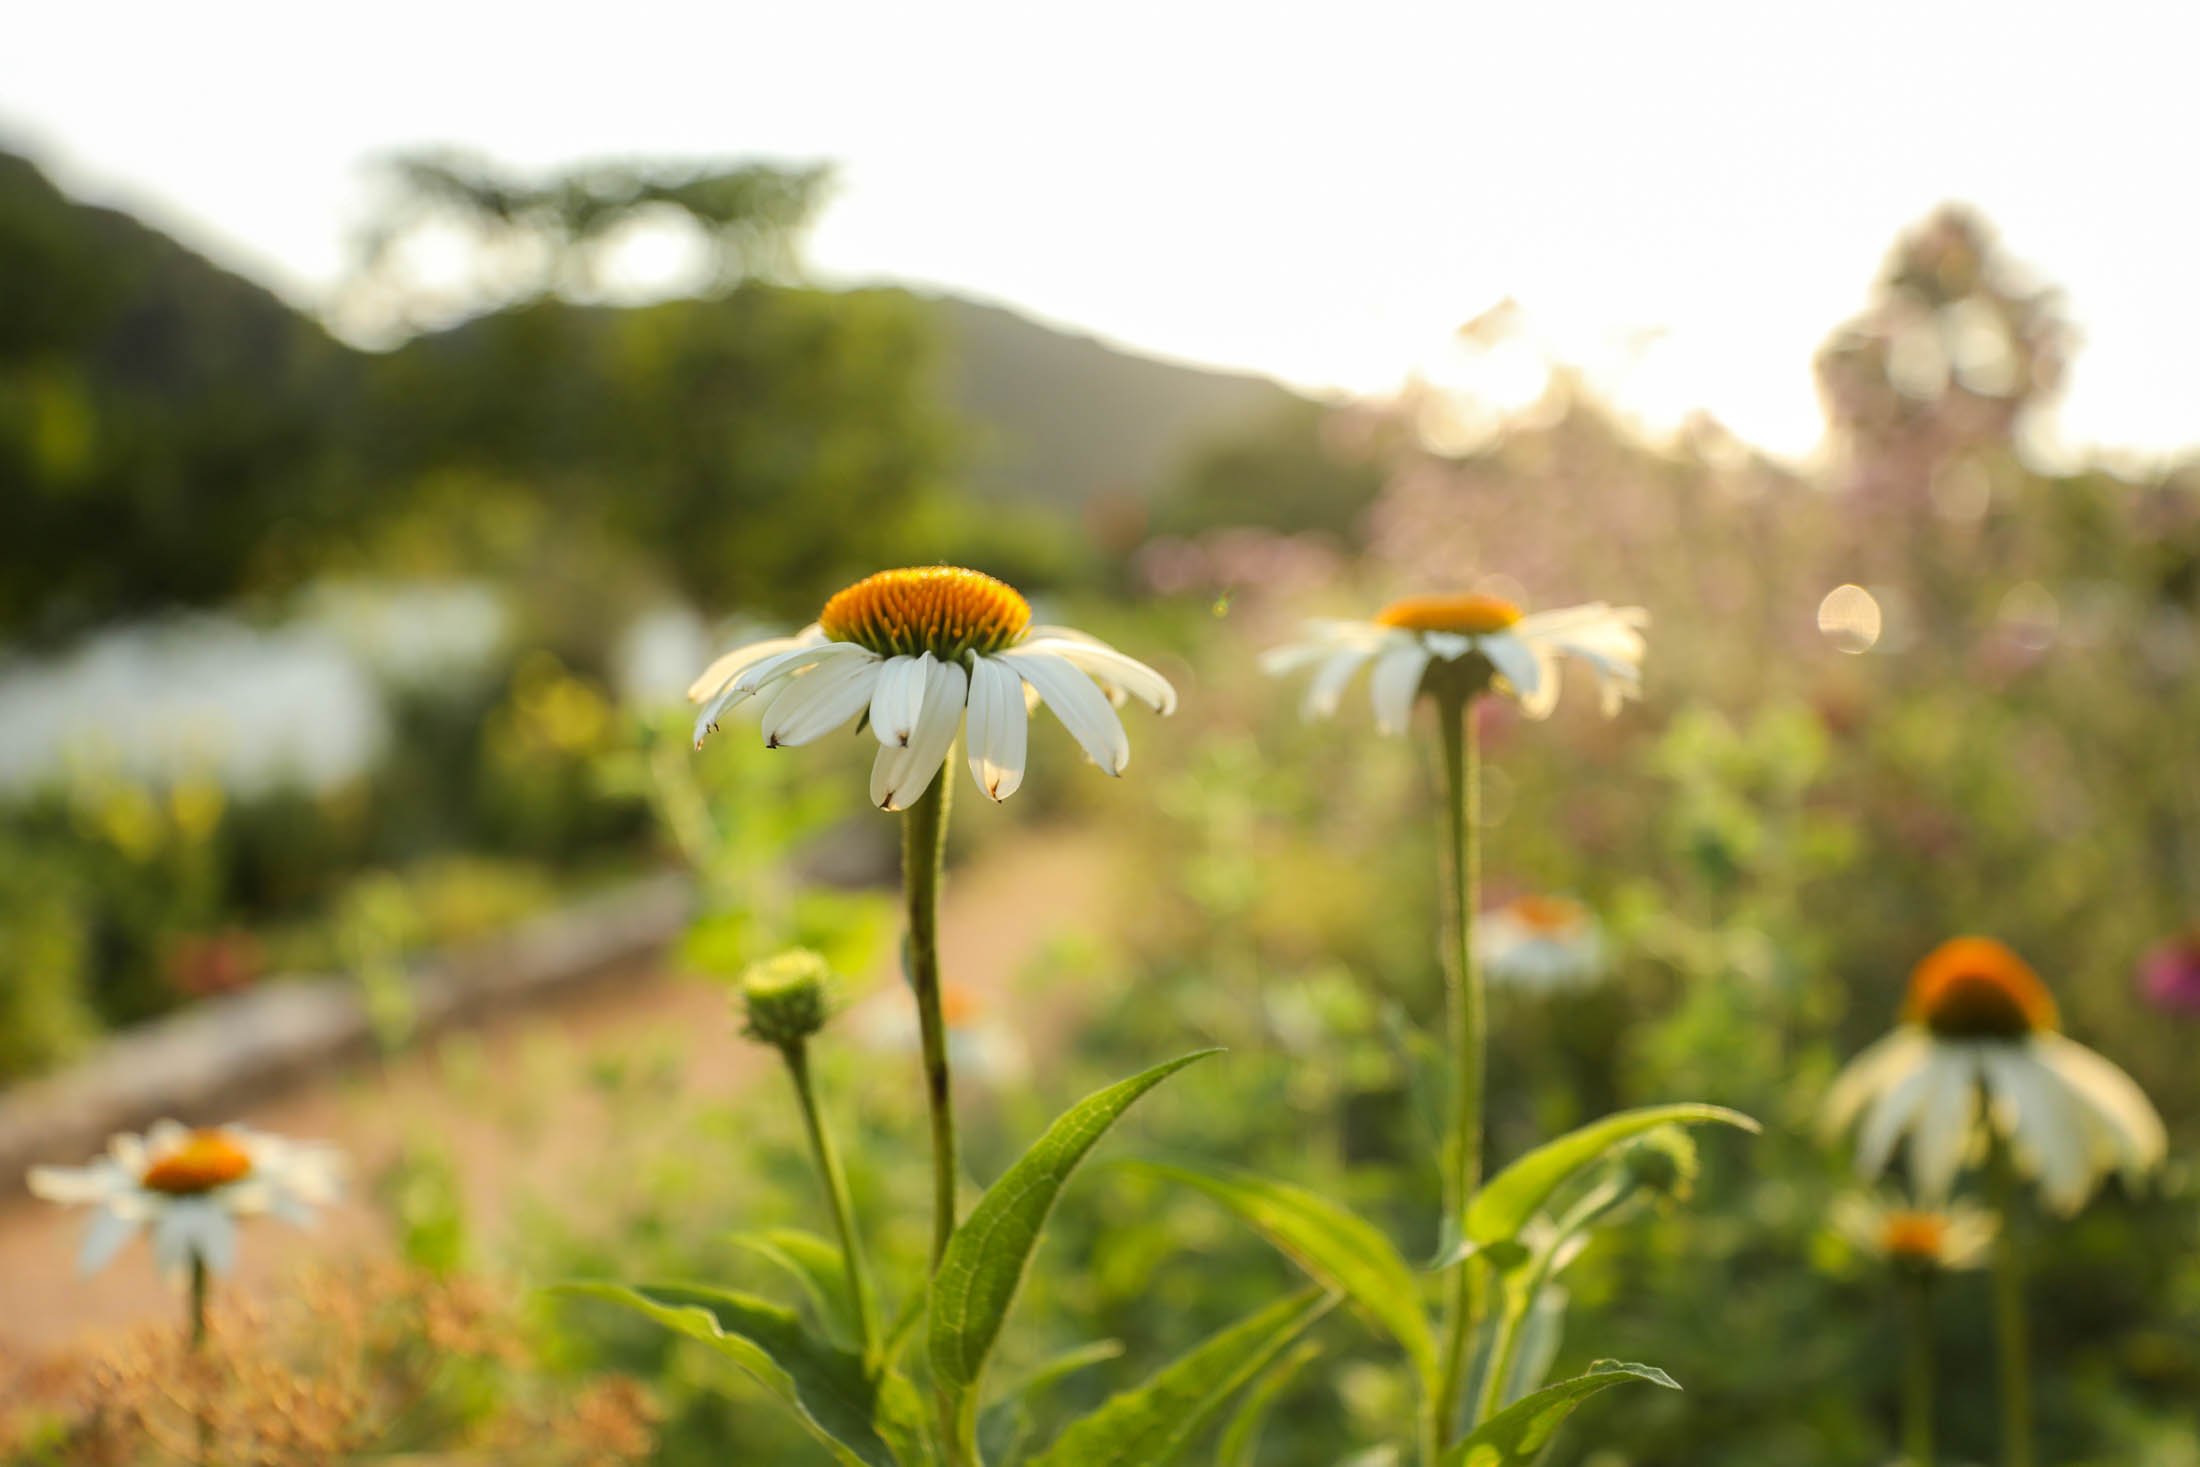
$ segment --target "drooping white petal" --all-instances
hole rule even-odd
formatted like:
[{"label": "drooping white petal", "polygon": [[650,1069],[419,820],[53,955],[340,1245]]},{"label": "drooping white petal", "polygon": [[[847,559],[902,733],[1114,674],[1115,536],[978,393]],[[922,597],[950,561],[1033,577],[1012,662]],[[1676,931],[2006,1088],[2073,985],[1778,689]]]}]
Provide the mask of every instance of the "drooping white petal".
[{"label": "drooping white petal", "polygon": [[782,681],[760,724],[767,747],[792,747],[806,744],[844,725],[873,701],[874,684],[880,675],[880,662],[869,659],[846,659]]},{"label": "drooping white petal", "polygon": [[1358,670],[1378,650],[1374,645],[1351,644],[1334,651],[1320,665],[1308,685],[1302,703],[1302,716],[1309,720],[1328,717],[1334,714],[1349,683]]},{"label": "drooping white petal", "polygon": [[964,715],[968,679],[960,665],[949,663],[937,665],[929,678],[918,720],[907,746],[883,747],[874,760],[870,794],[875,805],[890,811],[904,810],[923,795],[939,772]]},{"label": "drooping white petal", "polygon": [[2093,1177],[2075,1100],[2033,1051],[2030,1042],[1981,1045],[1997,1110],[1996,1117],[2019,1161],[2038,1171],[2044,1199],[2059,1212],[2072,1213],[2082,1206],[2090,1191]]},{"label": "drooping white petal", "polygon": [[2167,1151],[2167,1135],[2160,1116],[2139,1086],[2123,1070],[2090,1049],[2059,1035],[2041,1035],[2034,1040],[2043,1062],[2053,1069],[2073,1094],[2095,1115],[2128,1182],[2134,1183],[2163,1162]]},{"label": "drooping white petal", "polygon": [[750,698],[768,694],[774,682],[837,663],[872,661],[877,655],[854,643],[811,641],[759,660],[738,674],[700,710],[694,726],[693,739],[698,748],[727,711]]},{"label": "drooping white petal", "polygon": [[1173,686],[1153,668],[1091,638],[1030,637],[1018,645],[1018,650],[1054,654],[1103,684],[1118,687],[1164,716],[1174,713],[1178,700]]},{"label": "drooping white petal", "polygon": [[1027,758],[1028,715],[1024,701],[1024,682],[1008,664],[996,658],[976,654],[972,660],[967,729],[969,766],[976,783],[994,801],[1004,800],[1021,785]]},{"label": "drooping white petal", "polygon": [[80,1272],[88,1276],[104,1267],[137,1232],[139,1224],[138,1220],[103,1207],[93,1215],[78,1252],[77,1265]]},{"label": "drooping white petal", "polygon": [[1973,1136],[1977,1114],[1981,1077],[1977,1060],[1963,1048],[1943,1046],[1936,1049],[1928,1065],[1927,1088],[1911,1138],[1909,1160],[1913,1184],[1922,1199],[1936,1204],[1947,1196]]},{"label": "drooping white petal", "polygon": [[1866,1113],[1858,1137],[1856,1167],[1860,1176],[1873,1177],[1884,1171],[1896,1144],[1914,1121],[1926,1095],[1931,1072],[1931,1052],[1916,1053],[1912,1066],[1896,1075],[1892,1074]]},{"label": "drooping white petal", "polygon": [[1370,699],[1379,732],[1390,735],[1402,734],[1410,724],[1413,705],[1432,655],[1430,649],[1417,638],[1387,647],[1376,659],[1370,679]]},{"label": "drooping white petal", "polygon": [[1532,717],[1545,717],[1555,703],[1556,685],[1555,668],[1549,669],[1552,674],[1547,680],[1545,665],[1531,645],[1509,632],[1499,631],[1477,637],[1477,646],[1498,674],[1506,680],[1522,707]]},{"label": "drooping white petal", "polygon": [[767,658],[800,646],[811,644],[823,638],[821,631],[814,624],[793,636],[767,639],[732,649],[715,660],[690,686],[687,692],[688,701],[699,703],[709,701],[742,671]]},{"label": "drooping white petal", "polygon": [[928,650],[917,657],[898,655],[887,660],[872,698],[869,721],[872,732],[882,746],[905,746],[912,736],[922,709],[925,692],[939,661]]},{"label": "drooping white petal", "polygon": [[1847,1130],[1870,1101],[1921,1061],[1921,1053],[1930,1042],[1914,1028],[1903,1026],[1874,1043],[1851,1060],[1831,1086],[1822,1109],[1822,1132],[1829,1143]]},{"label": "drooping white petal", "polygon": [[1119,775],[1128,764],[1129,741],[1116,711],[1089,677],[1056,655],[1013,648],[998,655],[1032,686],[1095,763],[1112,775]]}]

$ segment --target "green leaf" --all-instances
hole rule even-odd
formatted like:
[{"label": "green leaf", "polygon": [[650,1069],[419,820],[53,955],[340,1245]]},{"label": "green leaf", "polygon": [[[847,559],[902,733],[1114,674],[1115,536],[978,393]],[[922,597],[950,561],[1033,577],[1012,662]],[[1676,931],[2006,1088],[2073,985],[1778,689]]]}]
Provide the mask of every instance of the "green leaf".
[{"label": "green leaf", "polygon": [[1256,1375],[1335,1303],[1336,1295],[1312,1288],[1285,1299],[1216,1334],[1132,1390],[1114,1396],[1097,1411],[1071,1424],[1032,1467],[1161,1467],[1198,1432],[1236,1390]]},{"label": "green leaf", "polygon": [[1254,1467],[1256,1446],[1267,1416],[1275,1401],[1304,1367],[1320,1354],[1320,1346],[1310,1341],[1303,1343],[1269,1367],[1248,1391],[1223,1433],[1214,1460],[1214,1467]]},{"label": "green leaf", "polygon": [[856,1340],[859,1332],[851,1315],[849,1288],[844,1263],[837,1247],[815,1234],[792,1227],[735,1234],[729,1241],[782,1269],[801,1287],[821,1322],[842,1343]]},{"label": "green leaf", "polygon": [[958,1419],[974,1429],[975,1388],[1023,1279],[1047,1217],[1064,1184],[1088,1152],[1133,1102],[1176,1071],[1217,1051],[1210,1048],[1170,1061],[1088,1096],[1060,1116],[1047,1131],[987,1192],[952,1236],[931,1286],[927,1348],[936,1385],[950,1397]]},{"label": "green leaf", "polygon": [[1442,1457],[1442,1467],[1527,1467],[1543,1451],[1559,1427],[1585,1399],[1616,1385],[1637,1379],[1678,1391],[1680,1387],[1663,1371],[1650,1366],[1598,1360],[1586,1374],[1536,1392],[1490,1418]]},{"label": "green leaf", "polygon": [[1484,1247],[1513,1240],[1559,1188],[1624,1143],[1662,1125],[1719,1122],[1753,1133],[1762,1129],[1755,1120],[1739,1112],[1708,1104],[1682,1103],[1632,1109],[1603,1118],[1533,1150],[1504,1169],[1478,1192],[1466,1212],[1464,1238],[1469,1247]]},{"label": "green leaf", "polygon": [[1125,1346],[1119,1340],[1104,1340],[1087,1344],[1054,1356],[999,1393],[980,1415],[978,1434],[982,1460],[1000,1467],[1016,1467],[1033,1424],[1029,1406],[1031,1401],[1071,1374],[1122,1355]]},{"label": "green leaf", "polygon": [[811,1336],[793,1311],[755,1296],[698,1286],[676,1285],[623,1286],[603,1282],[559,1285],[556,1293],[606,1300],[640,1312],[672,1330],[709,1345],[731,1359],[783,1402],[843,1467],[898,1467],[875,1423],[881,1415],[879,1383],[867,1374],[860,1356]]},{"label": "green leaf", "polygon": [[1427,1392],[1435,1391],[1438,1366],[1435,1339],[1421,1301],[1421,1287],[1416,1275],[1384,1234],[1348,1210],[1305,1189],[1243,1173],[1215,1174],[1144,1162],[1141,1168],[1204,1191],[1244,1220],[1318,1282],[1342,1294],[1394,1336],[1407,1353]]}]

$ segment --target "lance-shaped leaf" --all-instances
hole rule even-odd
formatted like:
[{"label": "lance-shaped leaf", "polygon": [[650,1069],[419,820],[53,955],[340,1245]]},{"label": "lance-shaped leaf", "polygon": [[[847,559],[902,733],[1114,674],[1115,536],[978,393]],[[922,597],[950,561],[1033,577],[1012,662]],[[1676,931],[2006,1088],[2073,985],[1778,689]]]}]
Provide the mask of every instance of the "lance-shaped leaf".
[{"label": "lance-shaped leaf", "polygon": [[1214,1467],[1255,1467],[1255,1452],[1262,1428],[1273,1405],[1303,1368],[1321,1353],[1319,1344],[1306,1342],[1271,1365],[1250,1388],[1222,1434],[1216,1451]]},{"label": "lance-shaped leaf", "polygon": [[1161,1467],[1205,1426],[1235,1391],[1262,1370],[1335,1302],[1336,1296],[1315,1288],[1286,1298],[1215,1335],[1132,1390],[1113,1397],[1098,1410],[1070,1425],[1032,1467]]},{"label": "lance-shaped leaf", "polygon": [[818,1235],[792,1227],[735,1234],[729,1241],[781,1269],[802,1288],[818,1318],[839,1339],[852,1342],[858,1334],[852,1314],[847,1273],[838,1248]]},{"label": "lance-shaped leaf", "polygon": [[1434,1391],[1438,1367],[1435,1339],[1422,1304],[1420,1282],[1384,1233],[1343,1207],[1302,1188],[1244,1173],[1215,1174],[1143,1162],[1141,1168],[1204,1191],[1242,1219],[1319,1282],[1342,1294],[1395,1337],[1406,1352],[1426,1390]]},{"label": "lance-shaped leaf", "polygon": [[950,1397],[958,1421],[974,1432],[976,1387],[1023,1279],[1047,1217],[1064,1184],[1089,1151],[1133,1102],[1176,1071],[1217,1051],[1210,1048],[1161,1064],[1085,1098],[1060,1116],[1044,1135],[990,1188],[952,1236],[933,1280],[929,1303],[928,1350],[935,1384]]},{"label": "lance-shaped leaf", "polygon": [[1469,1204],[1464,1223],[1464,1241],[1471,1249],[1511,1241],[1562,1186],[1630,1140],[1662,1125],[1721,1123],[1754,1133],[1762,1129],[1753,1118],[1723,1107],[1693,1102],[1639,1108],[1614,1114],[1569,1133],[1520,1157],[1487,1183]]},{"label": "lance-shaped leaf", "polygon": [[862,1357],[811,1336],[793,1311],[752,1295],[688,1285],[623,1286],[604,1282],[559,1285],[559,1293],[607,1300],[641,1313],[678,1333],[703,1342],[734,1361],[783,1402],[844,1467],[896,1467],[896,1460],[877,1429],[882,1407],[878,1382],[866,1373]]},{"label": "lance-shaped leaf", "polygon": [[1441,1458],[1442,1467],[1529,1467],[1548,1445],[1557,1429],[1583,1401],[1609,1387],[1631,1381],[1644,1381],[1677,1391],[1681,1388],[1663,1371],[1644,1365],[1601,1360],[1591,1365],[1588,1373],[1538,1391],[1491,1417]]},{"label": "lance-shaped leaf", "polygon": [[1031,1402],[1065,1378],[1091,1366],[1120,1357],[1125,1347],[1119,1340],[1102,1340],[1069,1350],[1048,1359],[1003,1390],[981,1413],[978,1434],[982,1460],[997,1467],[1013,1467],[1020,1462],[1032,1427]]}]

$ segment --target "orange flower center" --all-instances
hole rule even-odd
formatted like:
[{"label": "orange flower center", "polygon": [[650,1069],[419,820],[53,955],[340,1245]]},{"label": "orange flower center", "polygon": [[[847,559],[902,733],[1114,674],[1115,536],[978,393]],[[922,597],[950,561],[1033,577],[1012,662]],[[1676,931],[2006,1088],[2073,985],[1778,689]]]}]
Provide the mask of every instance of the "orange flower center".
[{"label": "orange flower center", "polygon": [[1566,898],[1531,894],[1519,897],[1509,904],[1509,911],[1522,925],[1540,933],[1551,934],[1573,930],[1582,924],[1586,915],[1580,904]]},{"label": "orange flower center", "polygon": [[218,1129],[203,1129],[192,1132],[182,1143],[151,1162],[141,1176],[141,1185],[150,1190],[172,1195],[196,1195],[242,1180],[252,1169],[251,1158],[228,1133]]},{"label": "orange flower center", "polygon": [[1519,621],[1523,613],[1517,605],[1500,597],[1475,594],[1413,596],[1396,601],[1383,608],[1375,617],[1377,624],[1405,630],[1477,635],[1505,630]]},{"label": "orange flower center", "polygon": [[1942,1037],[1956,1039],[2017,1039],[2033,1033],[2056,1030],[2060,1019],[2056,1005],[2039,976],[2006,945],[1989,938],[1967,937],[1946,941],[1919,963],[1910,980],[1906,1016]]},{"label": "orange flower center", "polygon": [[1942,1257],[1947,1232],[1946,1218],[1934,1213],[1898,1211],[1888,1215],[1882,1225],[1880,1242],[1884,1250],[1890,1257],[1907,1261],[1936,1262]]},{"label": "orange flower center", "polygon": [[818,622],[830,639],[861,645],[883,656],[932,654],[943,660],[954,660],[971,651],[996,652],[1014,643],[1030,627],[1030,605],[1016,590],[995,578],[973,570],[944,566],[881,571],[840,591],[826,603]]}]

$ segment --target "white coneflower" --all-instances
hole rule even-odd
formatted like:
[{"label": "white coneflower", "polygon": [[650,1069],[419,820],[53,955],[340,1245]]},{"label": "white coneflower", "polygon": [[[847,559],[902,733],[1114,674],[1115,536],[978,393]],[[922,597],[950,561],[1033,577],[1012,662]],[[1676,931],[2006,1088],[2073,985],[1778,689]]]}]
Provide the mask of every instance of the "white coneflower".
[{"label": "white coneflower", "polygon": [[194,1130],[163,1120],[143,1135],[115,1135],[105,1156],[82,1168],[34,1167],[27,1178],[31,1193],[52,1202],[96,1209],[79,1255],[79,1265],[86,1274],[103,1267],[142,1227],[150,1229],[156,1259],[164,1273],[177,1274],[199,1265],[216,1274],[226,1273],[235,1262],[237,1218],[265,1213],[301,1225],[310,1222],[313,1208],[334,1200],[338,1190],[338,1159],[333,1149],[317,1144],[296,1142],[233,1125]]},{"label": "white coneflower", "polygon": [[1586,907],[1571,898],[1529,894],[1481,914],[1473,938],[1483,971],[1494,981],[1532,991],[1579,988],[1591,984],[1605,973],[1605,951],[1598,923]]},{"label": "white coneflower", "polygon": [[1960,1203],[1936,1208],[1917,1207],[1875,1196],[1851,1196],[1839,1200],[1833,1211],[1834,1228],[1860,1250],[1895,1266],[1925,1271],[1955,1271],[1981,1268],[1987,1261],[1998,1227],[1990,1212]]},{"label": "white coneflower", "polygon": [[1332,715],[1358,669],[1372,662],[1371,699],[1378,727],[1387,734],[1404,732],[1417,696],[1432,668],[1457,669],[1515,698],[1528,716],[1541,719],[1554,708],[1559,694],[1561,657],[1575,659],[1591,670],[1606,715],[1614,714],[1625,699],[1639,696],[1647,611],[1598,603],[1528,614],[1511,602],[1492,595],[1413,596],[1390,604],[1370,620],[1310,620],[1301,640],[1265,653],[1261,665],[1273,675],[1315,668],[1302,705],[1308,718]]},{"label": "white coneflower", "polygon": [[1966,936],[1944,943],[1921,962],[1912,974],[1903,1025],[1856,1057],[1837,1080],[1826,1102],[1825,1125],[1836,1134],[1859,1122],[1857,1168],[1866,1177],[1881,1173],[1906,1135],[1913,1185],[1927,1202],[1943,1199],[1985,1129],[2005,1140],[2015,1163],[2037,1177],[2048,1205],[2066,1214],[2079,1210],[2106,1172],[2119,1169],[2134,1183],[2163,1161],[2167,1141],[2161,1119],[2136,1083],[2107,1059],[2059,1034],[2056,1003],[2036,973],[2008,947],[1991,939]]},{"label": "white coneflower", "polygon": [[969,769],[981,790],[998,802],[1017,790],[1025,770],[1028,714],[1037,701],[1047,704],[1094,762],[1111,774],[1120,774],[1129,760],[1129,741],[1114,706],[1131,696],[1168,715],[1177,705],[1173,687],[1155,670],[1072,628],[1032,626],[1030,606],[1015,589],[981,572],[946,566],[881,571],[833,595],[814,624],[793,636],[748,645],[720,657],[690,688],[690,699],[703,705],[694,728],[698,745],[728,709],[753,698],[762,706],[762,733],[769,747],[805,745],[857,719],[866,720],[881,747],[873,765],[870,799],[884,810],[906,810],[930,786],[967,721]]}]

